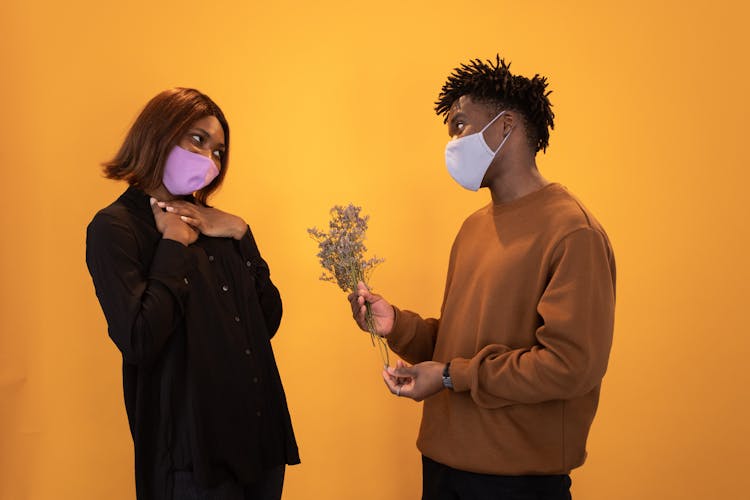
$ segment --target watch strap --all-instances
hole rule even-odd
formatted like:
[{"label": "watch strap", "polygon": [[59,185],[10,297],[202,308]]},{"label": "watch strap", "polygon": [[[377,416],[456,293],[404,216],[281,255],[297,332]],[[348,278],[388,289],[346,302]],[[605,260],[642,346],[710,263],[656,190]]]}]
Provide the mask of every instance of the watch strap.
[{"label": "watch strap", "polygon": [[444,387],[452,390],[453,389],[453,385],[452,380],[450,374],[450,362],[451,361],[447,362],[443,371],[442,378],[443,385]]}]

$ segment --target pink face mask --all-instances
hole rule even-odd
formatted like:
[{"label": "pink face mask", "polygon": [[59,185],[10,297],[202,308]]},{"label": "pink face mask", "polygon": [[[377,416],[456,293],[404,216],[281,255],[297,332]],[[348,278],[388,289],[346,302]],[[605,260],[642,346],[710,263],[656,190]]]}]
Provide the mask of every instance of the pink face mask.
[{"label": "pink face mask", "polygon": [[170,153],[165,163],[163,179],[164,185],[172,195],[189,195],[206,186],[219,175],[219,171],[213,160],[205,156],[185,150],[179,146],[175,146]]}]

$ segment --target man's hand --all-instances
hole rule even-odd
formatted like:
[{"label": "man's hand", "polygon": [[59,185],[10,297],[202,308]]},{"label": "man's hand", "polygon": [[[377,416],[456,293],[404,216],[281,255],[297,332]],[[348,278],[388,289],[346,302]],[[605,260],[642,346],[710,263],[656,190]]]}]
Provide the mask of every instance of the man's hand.
[{"label": "man's hand", "polygon": [[421,401],[443,390],[442,374],[446,364],[433,361],[429,361],[410,366],[399,360],[395,368],[389,367],[382,372],[383,378],[390,391],[398,396],[407,397],[417,401]]},{"label": "man's hand", "polygon": [[167,202],[158,202],[158,206],[164,209],[169,213],[178,215],[182,221],[188,224],[204,235],[214,237],[230,237],[240,241],[247,230],[247,225],[243,219],[237,216],[222,211],[217,209],[201,206],[182,200],[174,200]]},{"label": "man's hand", "polygon": [[365,302],[369,303],[375,325],[376,334],[385,337],[390,333],[394,325],[395,315],[393,308],[382,296],[370,293],[364,283],[359,282],[357,286],[357,291],[348,295],[348,299],[352,309],[353,316],[359,327],[365,331],[369,331],[365,320],[366,308]]},{"label": "man's hand", "polygon": [[165,239],[169,239],[177,241],[187,246],[196,241],[199,232],[185,222],[177,215],[164,211],[160,208],[156,199],[150,197],[150,203],[157,229],[161,233]]}]

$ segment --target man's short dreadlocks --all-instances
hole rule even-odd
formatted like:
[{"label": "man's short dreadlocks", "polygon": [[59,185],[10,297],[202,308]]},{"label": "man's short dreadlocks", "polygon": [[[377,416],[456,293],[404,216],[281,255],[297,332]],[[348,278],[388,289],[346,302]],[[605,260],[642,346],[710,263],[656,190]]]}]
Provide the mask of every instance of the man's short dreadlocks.
[{"label": "man's short dreadlocks", "polygon": [[474,101],[493,104],[499,107],[516,111],[520,113],[527,125],[530,145],[537,151],[541,150],[545,151],[549,141],[549,130],[554,128],[554,117],[548,97],[551,91],[546,91],[547,83],[546,77],[536,75],[531,79],[521,76],[510,74],[509,65],[497,55],[495,62],[488,60],[484,62],[478,59],[472,60],[453,71],[442,88],[435,108],[436,114],[444,116],[444,123],[452,106],[462,95],[469,95]]}]

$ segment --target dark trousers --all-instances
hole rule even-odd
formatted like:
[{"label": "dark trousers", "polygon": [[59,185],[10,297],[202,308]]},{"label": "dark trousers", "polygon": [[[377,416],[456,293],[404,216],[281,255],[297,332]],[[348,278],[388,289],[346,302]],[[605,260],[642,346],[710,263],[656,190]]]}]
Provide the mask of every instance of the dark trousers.
[{"label": "dark trousers", "polygon": [[473,473],[454,469],[423,456],[423,493],[422,500],[571,500],[570,488],[571,482],[569,475],[519,476],[504,476]]},{"label": "dark trousers", "polygon": [[231,481],[225,482],[215,487],[207,489],[197,485],[194,481],[192,471],[178,471],[174,473],[174,487],[173,500],[280,500],[283,486],[285,471],[285,466],[282,466],[266,471],[264,476],[256,482],[249,485],[244,485]]}]

